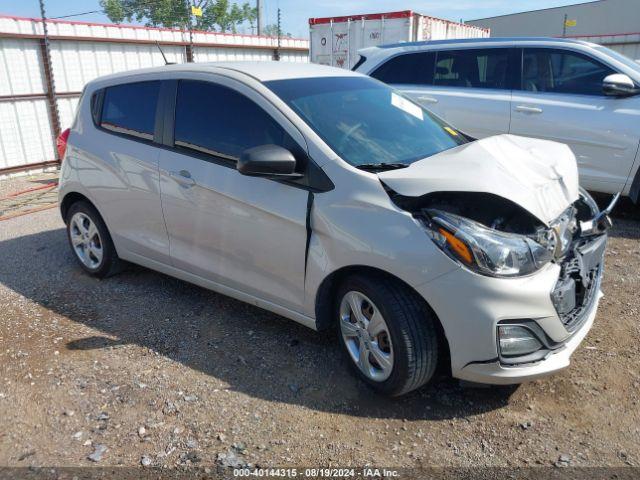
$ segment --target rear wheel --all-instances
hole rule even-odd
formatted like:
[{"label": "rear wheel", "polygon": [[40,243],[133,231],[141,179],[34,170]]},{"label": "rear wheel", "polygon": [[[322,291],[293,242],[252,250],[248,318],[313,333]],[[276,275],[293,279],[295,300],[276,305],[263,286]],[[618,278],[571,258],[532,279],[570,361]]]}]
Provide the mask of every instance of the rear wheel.
[{"label": "rear wheel", "polygon": [[336,306],[340,342],[348,362],[358,376],[378,392],[393,396],[400,395],[420,387],[430,380],[436,368],[438,357],[438,341],[433,314],[418,295],[400,282],[383,276],[371,276],[357,275],[348,278],[338,290]]},{"label": "rear wheel", "polygon": [[121,264],[106,226],[100,215],[94,207],[87,202],[80,201],[73,204],[68,210],[66,219],[68,240],[72,250],[81,267],[88,273],[94,276],[102,278],[117,272],[120,268]]}]

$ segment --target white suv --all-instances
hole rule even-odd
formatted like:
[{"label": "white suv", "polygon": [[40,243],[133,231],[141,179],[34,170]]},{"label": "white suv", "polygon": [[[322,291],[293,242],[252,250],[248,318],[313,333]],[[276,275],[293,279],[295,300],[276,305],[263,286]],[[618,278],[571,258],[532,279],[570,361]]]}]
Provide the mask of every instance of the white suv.
[{"label": "white suv", "polygon": [[640,198],[640,157],[638,151],[640,137],[640,64],[603,46],[576,40],[545,38],[488,38],[480,39],[405,43],[364,49],[359,52],[361,57],[354,69],[392,85],[469,135],[478,138],[507,133],[558,141],[569,145],[577,158],[581,185],[590,190],[608,193],[622,192],[638,202]]},{"label": "white suv", "polygon": [[72,252],[85,272],[102,278],[116,271],[124,259],[273,311],[315,329],[335,328],[347,359],[359,376],[380,392],[397,395],[419,387],[430,379],[438,362],[448,364],[454,377],[484,383],[517,383],[566,368],[570,356],[592,326],[599,299],[608,218],[579,187],[575,158],[566,145],[507,135],[473,141],[386,85],[361,74],[323,66],[256,62],[178,65],[113,75],[90,82],[84,91],[71,132],[59,141],[64,155],[58,196]]}]

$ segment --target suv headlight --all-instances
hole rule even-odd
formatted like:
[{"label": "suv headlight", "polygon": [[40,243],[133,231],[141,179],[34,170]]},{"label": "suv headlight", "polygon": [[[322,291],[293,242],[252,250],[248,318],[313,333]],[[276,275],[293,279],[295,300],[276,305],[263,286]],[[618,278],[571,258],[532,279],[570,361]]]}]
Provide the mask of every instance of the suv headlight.
[{"label": "suv headlight", "polygon": [[484,275],[506,277],[523,276],[537,271],[549,262],[552,258],[552,253],[547,249],[527,236],[502,232],[488,228],[478,222],[453,214],[433,209],[427,211],[431,220],[431,225],[427,226],[427,232],[436,244],[446,253],[470,269]]}]

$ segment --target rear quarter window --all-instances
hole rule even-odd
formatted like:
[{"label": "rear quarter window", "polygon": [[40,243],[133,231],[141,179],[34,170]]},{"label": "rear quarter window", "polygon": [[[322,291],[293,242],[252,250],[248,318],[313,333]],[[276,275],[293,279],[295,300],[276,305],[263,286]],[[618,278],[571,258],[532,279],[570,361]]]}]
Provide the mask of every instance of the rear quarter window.
[{"label": "rear quarter window", "polygon": [[153,140],[155,127],[155,119],[160,87],[160,81],[149,81],[117,85],[104,89],[102,105],[102,112],[99,125],[108,130],[142,139]]},{"label": "rear quarter window", "polygon": [[366,57],[363,56],[359,56],[359,58],[351,70],[354,71],[355,71],[366,61]]}]

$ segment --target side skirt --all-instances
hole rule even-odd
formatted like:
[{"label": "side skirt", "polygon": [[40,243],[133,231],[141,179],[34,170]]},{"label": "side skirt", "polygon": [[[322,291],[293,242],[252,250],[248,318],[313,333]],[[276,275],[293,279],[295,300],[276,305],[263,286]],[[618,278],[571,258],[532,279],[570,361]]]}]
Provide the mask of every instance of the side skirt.
[{"label": "side skirt", "polygon": [[267,310],[297,322],[313,330],[317,330],[315,319],[268,301],[246,293],[220,283],[209,280],[199,276],[174,267],[147,258],[130,252],[123,253],[122,259],[165,274],[199,286]]}]

